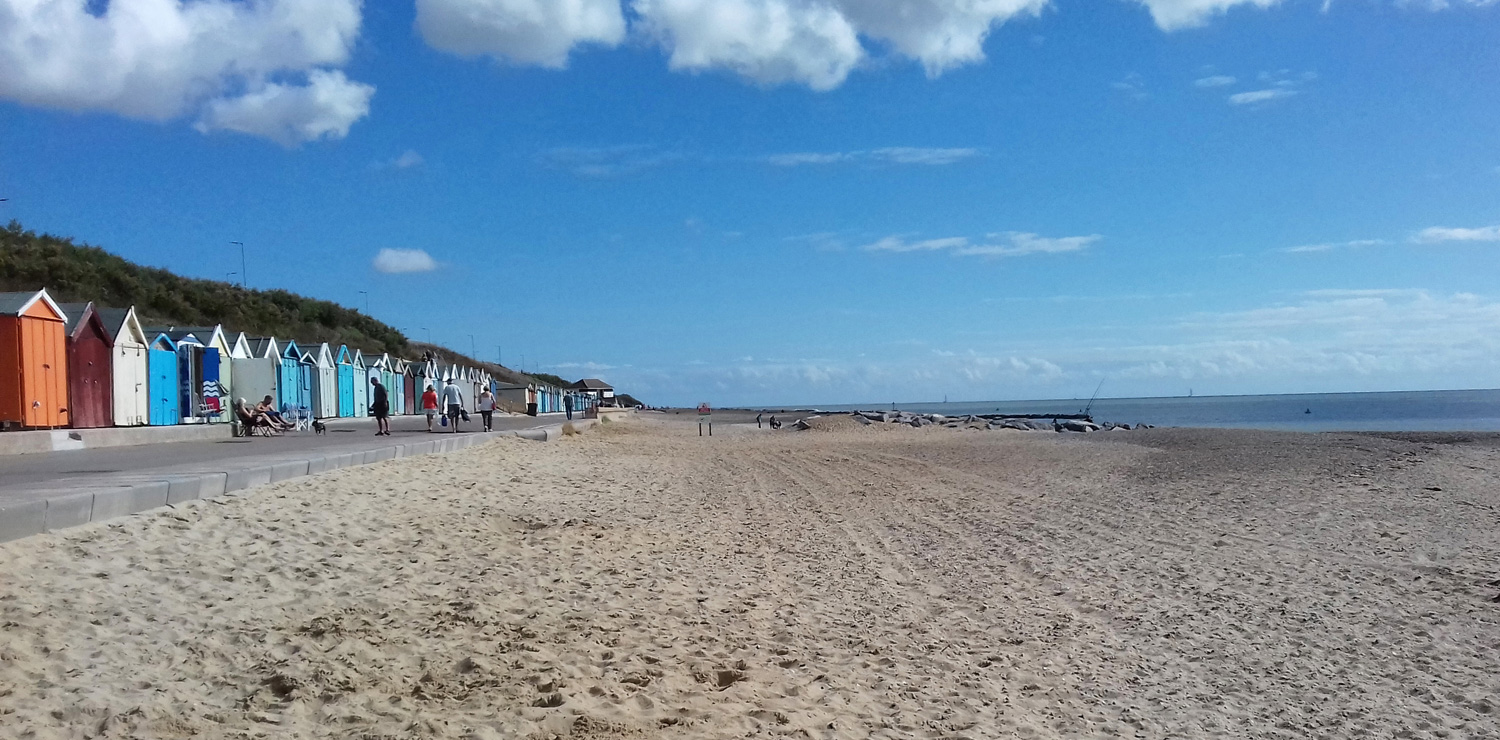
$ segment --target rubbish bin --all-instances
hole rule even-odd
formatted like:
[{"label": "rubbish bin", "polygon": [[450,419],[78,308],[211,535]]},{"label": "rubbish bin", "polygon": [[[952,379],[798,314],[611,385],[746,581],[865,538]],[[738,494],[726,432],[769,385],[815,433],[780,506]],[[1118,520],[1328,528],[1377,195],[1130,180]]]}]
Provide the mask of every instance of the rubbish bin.
[{"label": "rubbish bin", "polygon": [[527,415],[534,417],[538,415],[538,404],[534,402],[527,404]]}]

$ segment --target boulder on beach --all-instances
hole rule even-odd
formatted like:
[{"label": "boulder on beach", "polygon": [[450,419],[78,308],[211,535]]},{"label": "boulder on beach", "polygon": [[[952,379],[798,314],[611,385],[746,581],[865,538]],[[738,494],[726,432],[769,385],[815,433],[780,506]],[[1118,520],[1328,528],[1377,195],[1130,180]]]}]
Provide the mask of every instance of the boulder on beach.
[{"label": "boulder on beach", "polygon": [[1100,427],[1093,423],[1080,420],[1068,419],[1066,420],[1060,420],[1055,424],[1055,429],[1060,432],[1077,432],[1082,433],[1098,431]]}]

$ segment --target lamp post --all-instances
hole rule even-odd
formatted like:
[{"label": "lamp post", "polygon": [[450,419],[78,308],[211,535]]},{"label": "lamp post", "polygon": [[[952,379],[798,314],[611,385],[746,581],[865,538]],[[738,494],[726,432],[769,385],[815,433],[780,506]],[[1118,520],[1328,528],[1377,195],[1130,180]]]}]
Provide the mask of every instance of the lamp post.
[{"label": "lamp post", "polygon": [[231,278],[235,275],[239,273],[235,272],[227,272],[226,275],[226,283],[232,283]]},{"label": "lamp post", "polygon": [[430,345],[431,343],[430,329],[422,326],[422,330],[426,333],[426,343]]},{"label": "lamp post", "polygon": [[247,274],[245,252],[245,246],[243,242],[239,241],[231,241],[230,244],[239,246],[242,259],[242,270],[240,271],[242,288],[246,287]]},{"label": "lamp post", "polygon": [[477,360],[478,358],[477,345],[475,341],[475,337],[472,333],[468,335],[471,340],[471,355]]},{"label": "lamp post", "polygon": [[365,308],[365,313],[368,317],[370,315],[369,308],[369,303],[368,292],[363,290],[362,290],[356,292],[364,296]]},{"label": "lamp post", "polygon": [[503,346],[497,344],[497,364],[503,367]]}]

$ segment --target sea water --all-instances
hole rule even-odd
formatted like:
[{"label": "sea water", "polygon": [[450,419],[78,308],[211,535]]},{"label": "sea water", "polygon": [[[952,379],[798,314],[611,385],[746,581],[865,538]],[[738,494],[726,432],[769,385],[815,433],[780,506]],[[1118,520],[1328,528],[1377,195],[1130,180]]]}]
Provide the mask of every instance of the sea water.
[{"label": "sea water", "polygon": [[[898,410],[959,416],[971,414],[1077,414],[1087,408],[1096,421],[1164,426],[1238,428],[1308,431],[1500,431],[1500,390],[1459,390],[1353,393],[1143,398],[1100,398],[1089,404],[1089,399],[896,404]],[[825,410],[889,410],[892,406],[864,405],[821,407]]]}]

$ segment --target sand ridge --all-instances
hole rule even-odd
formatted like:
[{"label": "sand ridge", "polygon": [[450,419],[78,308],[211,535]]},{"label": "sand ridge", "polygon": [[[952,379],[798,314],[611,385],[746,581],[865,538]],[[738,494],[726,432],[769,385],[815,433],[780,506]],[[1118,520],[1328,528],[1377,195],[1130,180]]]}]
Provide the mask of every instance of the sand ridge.
[{"label": "sand ridge", "polygon": [[1500,457],[1492,446],[1442,445],[1360,436],[1175,431],[1079,436],[928,429],[777,434],[729,424],[700,439],[691,424],[639,420],[546,445],[506,439],[471,451],[370,465],[0,547],[0,723],[12,737],[400,738],[597,737],[1500,737],[1494,652],[1500,642],[1500,501]]}]

